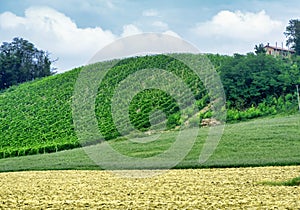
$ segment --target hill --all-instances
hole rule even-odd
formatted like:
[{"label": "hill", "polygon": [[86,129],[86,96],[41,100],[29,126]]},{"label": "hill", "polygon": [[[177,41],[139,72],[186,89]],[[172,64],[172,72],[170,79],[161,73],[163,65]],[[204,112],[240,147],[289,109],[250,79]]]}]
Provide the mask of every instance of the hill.
[{"label": "hill", "polygon": [[[83,68],[94,68],[103,66],[108,63],[100,63],[85,67],[80,67],[65,73],[29,82],[6,89],[0,93],[0,158],[51,152],[80,147],[73,123],[72,106],[75,85],[78,77]],[[227,98],[227,106],[228,110],[227,119],[231,121],[235,121],[284,112],[294,112],[296,108],[296,96],[292,85],[294,76],[299,75],[299,70],[296,62],[277,59],[270,56],[249,54],[245,56],[240,55],[230,56],[211,55],[207,56],[220,74]],[[209,94],[198,76],[185,64],[169,56],[163,55],[156,55],[123,59],[117,62],[104,77],[97,91],[95,110],[99,130],[106,139],[113,139],[121,135],[129,133],[133,130],[120,131],[115,125],[111,110],[112,101],[114,93],[121,81],[141,69],[165,69],[180,78],[190,89],[195,99],[195,106],[200,110],[209,106]],[[199,121],[206,118],[211,118],[214,113],[212,109],[206,109],[202,112],[195,113],[188,109],[181,110],[178,104],[169,94],[157,89],[147,89],[136,95],[130,103],[129,108],[130,120],[135,130],[146,131],[151,131],[152,125],[149,116],[154,116],[153,120],[165,124],[164,130],[177,129],[179,125],[199,126]],[[84,143],[86,145],[98,143],[98,139],[91,138]],[[159,113],[153,111],[162,110],[166,116]],[[202,59],[201,55],[185,55],[189,56],[197,56]],[[121,126],[126,127],[124,122],[120,122]],[[162,115],[167,121],[161,120]],[[186,95],[182,94],[183,100]]]}]

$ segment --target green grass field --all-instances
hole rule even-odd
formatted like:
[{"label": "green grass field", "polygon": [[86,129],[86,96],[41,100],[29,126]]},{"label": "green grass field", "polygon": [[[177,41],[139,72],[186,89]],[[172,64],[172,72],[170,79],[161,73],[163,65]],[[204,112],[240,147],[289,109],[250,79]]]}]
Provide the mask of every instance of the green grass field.
[{"label": "green grass field", "polygon": [[[256,166],[279,165],[295,165],[300,164],[300,115],[297,114],[289,116],[281,116],[262,118],[234,124],[226,124],[224,133],[215,151],[208,161],[203,164],[198,164],[199,155],[207,134],[208,128],[200,128],[199,135],[193,147],[189,153],[175,168],[191,168],[214,167],[233,167]],[[99,145],[86,147],[85,149],[80,148],[53,153],[0,159],[0,171],[39,170],[85,169],[99,169],[99,166],[92,161],[87,154],[97,152]],[[118,152],[128,156],[143,158],[159,154],[169,147],[173,143],[178,131],[164,133],[161,140],[145,144],[136,143],[125,140],[121,138],[109,141],[110,145]]]}]

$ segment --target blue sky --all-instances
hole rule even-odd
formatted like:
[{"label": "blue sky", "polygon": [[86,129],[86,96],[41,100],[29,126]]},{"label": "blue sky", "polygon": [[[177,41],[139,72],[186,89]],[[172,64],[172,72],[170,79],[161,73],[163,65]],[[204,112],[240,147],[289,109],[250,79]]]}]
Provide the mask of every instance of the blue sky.
[{"label": "blue sky", "polygon": [[159,0],[144,1],[132,0],[42,0],[0,0],[0,42],[9,41],[16,36],[24,37],[39,47],[50,52],[53,58],[59,57],[59,61],[55,64],[60,72],[85,64],[93,54],[106,45],[119,38],[143,32],[155,32],[171,34],[182,38],[198,47],[201,52],[227,54],[252,52],[255,44],[270,42],[273,46],[277,41],[279,45],[286,40],[283,33],[290,19],[300,18],[300,0],[259,0],[251,0],[247,1],[239,0]]}]

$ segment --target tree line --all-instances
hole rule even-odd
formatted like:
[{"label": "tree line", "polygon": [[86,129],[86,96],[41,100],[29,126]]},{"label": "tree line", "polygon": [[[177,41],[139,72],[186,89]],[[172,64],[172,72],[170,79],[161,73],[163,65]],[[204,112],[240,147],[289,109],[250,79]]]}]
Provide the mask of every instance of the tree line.
[{"label": "tree line", "polygon": [[48,76],[54,73],[51,67],[52,62],[53,62],[50,58],[48,53],[42,50],[37,49],[32,43],[22,38],[15,37],[12,42],[3,42],[0,48],[0,90],[15,85],[38,78]]},{"label": "tree line", "polygon": [[219,71],[226,95],[227,104],[229,108],[235,108],[239,110],[243,110],[251,107],[252,106],[256,106],[265,101],[271,101],[275,98],[283,97],[288,94],[293,94],[296,88],[295,85],[300,83],[300,60],[297,56],[289,58],[276,58],[272,56],[261,53],[255,54],[251,52],[246,55],[235,54],[233,57],[228,57],[223,63],[218,70]]}]

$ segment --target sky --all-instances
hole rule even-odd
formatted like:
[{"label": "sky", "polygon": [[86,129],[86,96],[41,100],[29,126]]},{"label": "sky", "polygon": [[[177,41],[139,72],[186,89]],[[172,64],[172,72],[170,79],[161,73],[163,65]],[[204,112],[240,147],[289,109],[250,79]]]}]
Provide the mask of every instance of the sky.
[{"label": "sky", "polygon": [[89,59],[98,51],[109,44],[123,37],[148,32],[163,33],[179,37],[195,46],[203,53],[216,53],[230,55],[237,53],[243,54],[254,51],[254,46],[261,43],[276,46],[276,41],[280,47],[283,42],[285,46],[286,39],[283,33],[290,19],[300,19],[300,0],[294,0],[183,0],[62,0],[0,0],[0,42],[10,42],[15,37],[21,37],[30,41],[38,48],[49,52],[52,59],[58,58],[54,65],[59,73],[88,63]]}]

